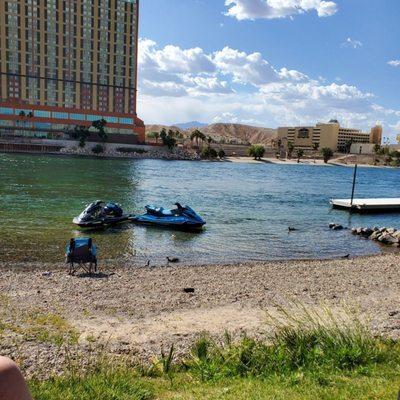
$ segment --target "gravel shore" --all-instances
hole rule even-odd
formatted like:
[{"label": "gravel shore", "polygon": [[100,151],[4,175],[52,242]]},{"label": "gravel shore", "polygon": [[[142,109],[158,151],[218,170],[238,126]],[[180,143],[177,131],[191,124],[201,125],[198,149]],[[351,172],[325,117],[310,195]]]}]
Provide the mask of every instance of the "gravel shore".
[{"label": "gravel shore", "polygon": [[[294,301],[310,306],[328,305],[333,308],[340,308],[344,302],[356,307],[375,333],[397,338],[400,334],[400,254],[393,253],[370,257],[351,259],[273,262],[187,267],[178,265],[160,268],[131,268],[127,265],[110,268],[93,277],[82,275],[68,276],[65,267],[41,264],[32,269],[0,263],[0,300],[1,304],[0,333],[0,354],[10,356],[19,361],[28,375],[46,376],[54,372],[60,372],[70,357],[85,356],[96,345],[106,343],[107,353],[127,354],[147,360],[160,354],[161,347],[167,348],[174,342],[179,356],[185,353],[195,337],[204,332],[217,336],[222,335],[226,330],[238,335],[245,332],[252,336],[262,335],[266,330],[265,311],[271,312],[277,305],[290,306]],[[194,293],[185,293],[188,288],[194,289]]]}]

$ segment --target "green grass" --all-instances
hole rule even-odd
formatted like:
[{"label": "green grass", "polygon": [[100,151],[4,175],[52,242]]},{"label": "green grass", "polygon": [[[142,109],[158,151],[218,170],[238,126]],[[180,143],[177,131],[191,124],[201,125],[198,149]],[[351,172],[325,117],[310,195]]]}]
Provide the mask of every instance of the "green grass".
[{"label": "green grass", "polygon": [[151,366],[131,366],[120,359],[112,361],[106,358],[94,363],[85,371],[71,367],[65,376],[45,381],[31,381],[30,386],[35,399],[107,399],[221,399],[243,400],[252,399],[395,399],[400,388],[400,343],[371,336],[360,321],[349,314],[338,317],[328,310],[309,311],[301,306],[289,311],[282,310],[278,315],[268,317],[274,330],[271,336],[258,341],[246,337],[234,342],[228,334],[220,343],[207,337],[200,338],[194,345],[190,356],[185,360],[174,362],[174,349],[162,353],[160,359]]}]

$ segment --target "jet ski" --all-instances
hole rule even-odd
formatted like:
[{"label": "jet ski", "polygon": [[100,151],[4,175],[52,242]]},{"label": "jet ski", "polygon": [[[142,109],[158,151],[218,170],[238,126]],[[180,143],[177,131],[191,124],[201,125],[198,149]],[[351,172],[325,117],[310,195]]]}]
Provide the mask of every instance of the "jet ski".
[{"label": "jet ski", "polygon": [[82,228],[102,228],[102,227],[114,225],[129,221],[131,214],[123,214],[123,211],[120,205],[112,202],[108,203],[98,200],[86,206],[85,210],[77,217],[73,218],[73,223],[78,226]]},{"label": "jet ski", "polygon": [[145,207],[146,213],[142,215],[130,218],[131,221],[135,223],[159,226],[183,230],[200,230],[206,223],[190,206],[183,206],[175,202],[176,208],[171,210],[161,207],[157,207],[153,205],[148,205]]}]

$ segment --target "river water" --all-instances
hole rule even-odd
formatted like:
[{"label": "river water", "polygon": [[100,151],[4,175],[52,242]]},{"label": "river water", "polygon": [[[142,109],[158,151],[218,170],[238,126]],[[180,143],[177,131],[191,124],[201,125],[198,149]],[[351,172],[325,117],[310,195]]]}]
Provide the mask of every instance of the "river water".
[{"label": "river water", "polygon": [[[330,231],[327,225],[332,221],[348,226],[392,226],[400,228],[400,214],[372,215],[349,215],[346,211],[332,210],[329,204],[330,197],[350,197],[353,170],[349,168],[322,166],[220,163],[149,160],[111,160],[65,157],[0,154],[0,261],[62,261],[66,243],[71,237],[86,236],[72,224],[72,218],[80,213],[87,203],[97,199],[120,202],[126,212],[142,213],[146,204],[151,203],[168,207],[177,201],[190,205],[207,220],[207,225],[202,233],[175,232],[157,228],[129,225],[89,234],[98,246],[100,260],[121,260],[132,265],[143,265],[149,258],[152,264],[163,265],[167,256],[174,256],[189,264],[228,263],[255,260],[272,260],[322,258],[332,258],[347,254],[358,255],[379,253],[383,249],[373,242],[352,235],[347,231]],[[400,197],[400,169],[359,168],[356,195],[360,197]],[[298,228],[295,232],[288,232],[288,226]]]}]

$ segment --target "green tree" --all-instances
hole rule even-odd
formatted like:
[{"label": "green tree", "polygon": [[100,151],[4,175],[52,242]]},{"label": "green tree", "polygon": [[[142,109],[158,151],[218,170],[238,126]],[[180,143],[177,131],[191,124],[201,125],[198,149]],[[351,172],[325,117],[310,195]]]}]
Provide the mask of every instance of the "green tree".
[{"label": "green tree", "polygon": [[347,140],[345,142],[345,151],[348,155],[350,152],[351,146],[353,142],[353,140],[351,139]]},{"label": "green tree", "polygon": [[313,143],[313,147],[312,145],[314,152],[314,163],[316,163],[316,152],[318,151],[319,147],[319,143]]},{"label": "green tree", "polygon": [[208,146],[203,148],[200,154],[201,156],[201,158],[207,159],[212,158],[216,158],[218,155],[217,151],[214,149]]},{"label": "green tree", "polygon": [[203,143],[206,139],[206,136],[202,132],[197,129],[191,133],[190,139],[191,141],[195,140],[196,142],[196,146],[199,147],[199,141],[200,139]]},{"label": "green tree", "polygon": [[376,155],[380,154],[381,148],[382,147],[378,144],[375,144],[373,150]]},{"label": "green tree", "polygon": [[160,133],[158,132],[152,131],[154,132],[149,132],[147,135],[147,137],[151,139],[155,139],[156,144],[158,144],[158,140],[160,137]]},{"label": "green tree", "polygon": [[248,155],[254,157],[255,160],[261,160],[265,153],[265,148],[261,145],[252,145],[248,150]]},{"label": "green tree", "polygon": [[86,141],[90,134],[89,129],[87,126],[80,125],[76,125],[71,131],[67,131],[71,138],[72,138],[79,141],[79,146],[83,148],[86,145]]},{"label": "green tree", "polygon": [[171,134],[172,130],[170,130],[167,134],[166,129],[163,128],[161,132],[160,133],[160,137],[162,141],[163,145],[168,147],[170,151],[172,151],[176,145],[177,141],[176,140]]},{"label": "green tree", "polygon": [[226,154],[224,150],[222,149],[221,148],[218,152],[218,157],[221,159],[225,158]]},{"label": "green tree", "polygon": [[325,147],[321,149],[321,153],[323,157],[325,163],[329,163],[327,162],[332,158],[333,154],[333,150],[328,147]]},{"label": "green tree", "polygon": [[93,121],[92,123],[92,127],[96,129],[98,135],[103,142],[107,141],[108,136],[106,131],[105,128],[107,124],[107,122],[103,117],[102,119]]},{"label": "green tree", "polygon": [[294,146],[292,142],[288,141],[290,142],[287,142],[287,155],[289,159],[291,158],[294,150]]},{"label": "green tree", "polygon": [[301,156],[302,158],[304,154],[304,150],[302,149],[297,149],[296,154],[297,152],[297,163],[300,163]]}]

